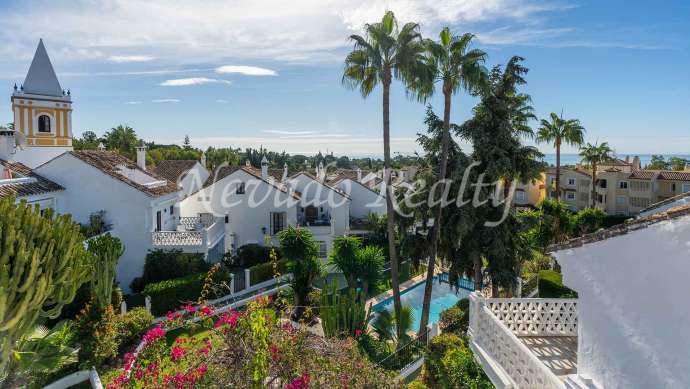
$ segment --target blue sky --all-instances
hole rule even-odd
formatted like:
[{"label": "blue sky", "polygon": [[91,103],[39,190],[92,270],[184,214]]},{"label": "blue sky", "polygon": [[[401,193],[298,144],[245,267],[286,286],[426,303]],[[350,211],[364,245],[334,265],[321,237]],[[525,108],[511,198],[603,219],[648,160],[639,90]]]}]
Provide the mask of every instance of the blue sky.
[{"label": "blue sky", "polygon": [[[362,155],[381,154],[380,91],[365,99],[341,85],[342,60],[350,46],[346,36],[360,31],[362,23],[377,21],[386,9],[392,9],[401,21],[418,21],[425,36],[434,37],[445,24],[457,32],[472,32],[477,35],[476,46],[489,53],[488,66],[503,63],[512,55],[523,55],[530,70],[526,92],[530,93],[539,118],[553,111],[581,119],[587,130],[587,141],[608,141],[618,153],[690,153],[690,24],[690,1],[635,1],[429,0],[421,1],[331,0],[211,1],[155,0],[145,2],[84,0],[65,2],[43,1],[1,1],[0,6],[4,26],[0,31],[0,84],[9,96],[0,110],[0,122],[11,121],[9,94],[14,83],[23,81],[39,37],[43,38],[63,88],[71,89],[74,102],[74,134],[90,128],[99,134],[120,123],[131,125],[145,140],[180,143],[186,134],[196,146],[266,147],[278,151],[307,153],[333,151],[337,154]],[[393,151],[408,153],[417,149],[413,139],[423,128],[424,105],[407,100],[400,84],[395,84],[391,103]],[[453,101],[452,121],[467,120],[475,100],[461,93]],[[436,98],[429,101],[441,114],[442,103]],[[552,152],[549,146],[539,145],[543,152]]]}]

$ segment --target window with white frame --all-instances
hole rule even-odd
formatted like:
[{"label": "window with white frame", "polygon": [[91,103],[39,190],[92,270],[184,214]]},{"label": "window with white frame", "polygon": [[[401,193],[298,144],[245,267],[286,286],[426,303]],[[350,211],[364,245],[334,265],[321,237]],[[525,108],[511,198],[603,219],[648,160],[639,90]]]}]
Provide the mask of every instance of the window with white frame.
[{"label": "window with white frame", "polygon": [[626,181],[619,181],[619,189],[628,189],[628,182]]},{"label": "window with white frame", "polygon": [[568,185],[570,186],[574,186],[576,182],[577,181],[573,178],[569,178],[568,181]]},{"label": "window with white frame", "polygon": [[515,201],[526,201],[526,193],[523,191],[515,191]]},{"label": "window with white frame", "polygon": [[574,200],[575,198],[575,192],[567,192],[566,194],[566,198],[569,200]]},{"label": "window with white frame", "polygon": [[236,188],[236,194],[245,194],[245,183],[241,182],[243,183],[239,183]]},{"label": "window with white frame", "polygon": [[50,133],[51,131],[51,120],[49,116],[47,115],[40,115],[38,118],[38,132],[43,133]]},{"label": "window with white frame", "polygon": [[286,228],[286,212],[270,212],[270,230],[272,235],[276,235],[279,232]]}]

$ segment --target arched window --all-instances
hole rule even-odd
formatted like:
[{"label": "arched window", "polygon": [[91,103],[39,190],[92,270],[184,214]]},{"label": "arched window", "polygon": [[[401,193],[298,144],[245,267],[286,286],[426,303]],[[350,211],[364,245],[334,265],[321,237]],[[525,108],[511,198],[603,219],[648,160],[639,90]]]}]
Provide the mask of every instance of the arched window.
[{"label": "arched window", "polygon": [[51,126],[50,117],[46,115],[40,115],[38,119],[38,131],[44,133],[50,133],[51,131]]}]

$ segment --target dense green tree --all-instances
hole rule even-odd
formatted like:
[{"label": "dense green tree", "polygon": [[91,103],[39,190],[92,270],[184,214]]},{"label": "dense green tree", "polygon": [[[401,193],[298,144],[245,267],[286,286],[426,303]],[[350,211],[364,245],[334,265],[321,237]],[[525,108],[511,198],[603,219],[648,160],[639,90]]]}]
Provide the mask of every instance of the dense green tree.
[{"label": "dense green tree", "polygon": [[104,146],[109,150],[117,151],[118,153],[131,159],[134,159],[135,155],[135,148],[138,143],[138,138],[134,129],[125,125],[119,125],[116,127],[112,128],[103,136]]},{"label": "dense green tree", "polygon": [[358,253],[361,248],[361,239],[354,236],[341,236],[334,239],[332,252],[331,252],[329,257],[330,263],[343,273],[344,276],[349,287],[355,289],[357,286],[357,279],[359,275],[360,267],[358,261]]},{"label": "dense green tree", "polygon": [[599,145],[587,143],[581,150],[580,154],[582,161],[590,166],[592,171],[591,194],[591,206],[593,209],[596,205],[597,195],[596,191],[597,173],[597,166],[602,163],[612,160],[612,150],[606,141]]},{"label": "dense green tree", "polygon": [[677,171],[681,171],[685,170],[687,165],[688,165],[688,160],[684,158],[676,157],[678,156],[674,156],[669,159],[669,164],[671,169]]},{"label": "dense green tree", "polygon": [[98,146],[101,141],[98,137],[94,131],[87,130],[83,132],[81,138],[73,138],[73,148],[76,150],[95,150]]},{"label": "dense green tree", "polygon": [[295,298],[295,309],[293,315],[297,319],[301,318],[304,308],[309,304],[308,296],[313,287],[313,281],[321,273],[321,263],[318,257],[318,253],[319,249],[318,244],[314,241],[312,233],[307,228],[297,228],[290,226],[279,233],[280,248],[284,258],[289,260],[288,268],[293,275],[291,283]]},{"label": "dense green tree", "polygon": [[584,128],[578,119],[565,119],[552,112],[550,115],[550,120],[542,119],[537,134],[536,141],[539,143],[551,143],[556,150],[556,166],[555,189],[557,201],[560,201],[561,194],[560,179],[560,164],[561,146],[565,144],[580,147],[584,141]]},{"label": "dense green tree", "polygon": [[363,97],[369,96],[380,83],[383,90],[383,135],[387,214],[387,225],[392,283],[395,311],[399,315],[401,308],[398,274],[398,262],[395,238],[395,212],[392,201],[394,196],[391,181],[390,128],[390,89],[394,77],[408,85],[420,84],[419,80],[424,74],[424,47],[417,23],[408,23],[399,28],[393,12],[387,11],[380,22],[365,25],[365,36],[351,35],[350,39],[354,42],[354,49],[346,56],[343,83],[350,87],[358,89]]},{"label": "dense green tree", "polygon": [[362,290],[365,296],[367,296],[372,287],[380,280],[384,265],[385,257],[382,248],[377,246],[366,246],[359,249],[356,253],[358,269],[357,268],[358,277],[362,284]]},{"label": "dense green tree", "polygon": [[[426,82],[423,78],[418,92],[425,97],[434,94],[436,82],[441,83],[441,91],[444,97],[444,110],[440,160],[438,165],[437,182],[441,182],[439,189],[439,199],[442,199],[447,175],[447,167],[450,139],[450,120],[452,96],[463,90],[475,94],[485,87],[487,83],[487,72],[483,65],[486,55],[483,51],[476,49],[470,49],[474,34],[466,33],[461,36],[454,36],[446,26],[440,33],[438,42],[427,39],[425,43],[428,52],[427,59],[428,70],[432,73],[431,82]],[[419,333],[425,332],[428,321],[436,258],[442,221],[442,204],[438,203],[434,215],[434,224],[432,230],[425,288]]]},{"label": "dense green tree", "polygon": [[652,155],[650,163],[646,167],[646,169],[659,170],[665,170],[669,169],[669,165],[665,160],[663,156],[664,155]]}]

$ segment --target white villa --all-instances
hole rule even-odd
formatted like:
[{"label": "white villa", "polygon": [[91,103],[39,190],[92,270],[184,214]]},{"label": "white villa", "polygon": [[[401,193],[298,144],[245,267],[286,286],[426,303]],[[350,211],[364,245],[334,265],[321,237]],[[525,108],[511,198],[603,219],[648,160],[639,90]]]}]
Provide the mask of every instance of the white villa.
[{"label": "white villa", "polygon": [[690,388],[690,312],[683,298],[690,295],[690,244],[690,207],[687,194],[651,207],[638,219],[551,247],[550,251],[562,268],[564,284],[578,292],[578,299],[502,298],[485,298],[476,293],[471,294],[470,315],[471,346],[496,388]]}]

